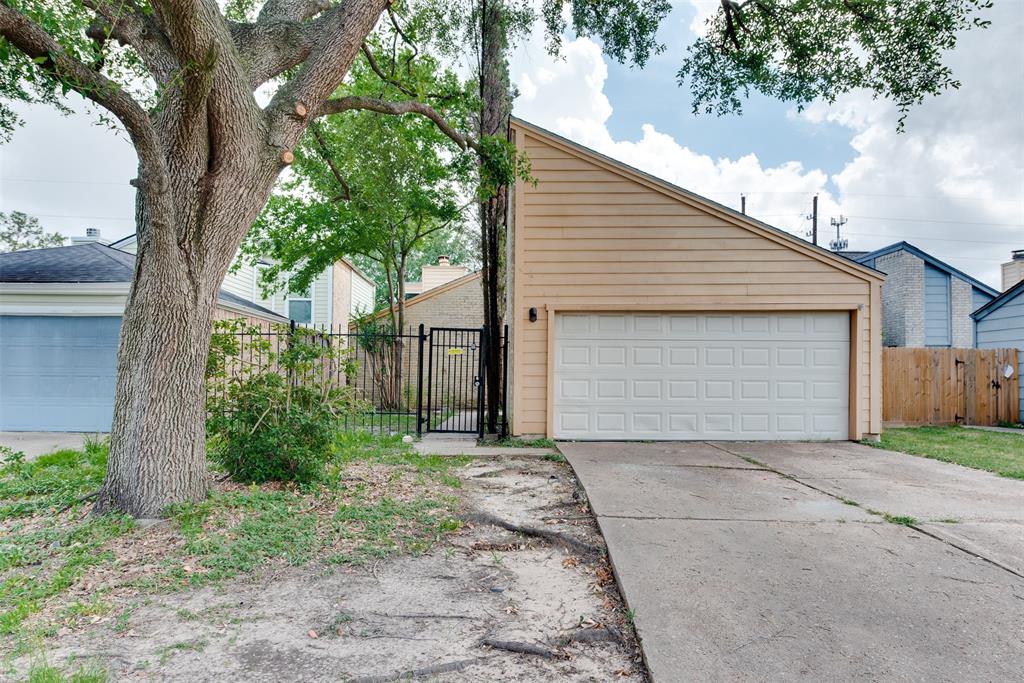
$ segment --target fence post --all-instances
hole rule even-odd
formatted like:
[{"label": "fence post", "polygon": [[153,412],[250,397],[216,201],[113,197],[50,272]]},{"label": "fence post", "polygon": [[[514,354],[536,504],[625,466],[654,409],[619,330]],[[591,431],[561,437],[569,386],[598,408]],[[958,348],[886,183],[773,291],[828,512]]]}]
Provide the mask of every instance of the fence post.
[{"label": "fence post", "polygon": [[417,436],[422,436],[423,412],[423,356],[425,336],[424,324],[420,323],[418,329],[418,366],[417,399],[416,428]]},{"label": "fence post", "polygon": [[488,353],[488,346],[487,325],[481,327],[480,336],[480,351],[478,357],[478,373],[479,381],[477,385],[477,431],[478,439],[483,439],[484,433],[484,426],[486,410],[484,404],[484,395],[486,366]]},{"label": "fence post", "polygon": [[508,434],[508,415],[507,411],[508,389],[508,354],[509,344],[508,333],[509,329],[507,323],[504,327],[502,342],[502,375],[501,416],[501,424],[500,435],[502,439],[507,438]]}]

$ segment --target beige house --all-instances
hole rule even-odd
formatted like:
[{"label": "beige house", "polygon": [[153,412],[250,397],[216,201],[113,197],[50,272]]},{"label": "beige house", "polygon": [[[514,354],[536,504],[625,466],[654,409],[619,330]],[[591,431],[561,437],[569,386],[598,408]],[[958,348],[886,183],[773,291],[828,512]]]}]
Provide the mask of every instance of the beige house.
[{"label": "beige house", "polygon": [[510,414],[512,433],[568,439],[760,440],[775,439],[859,439],[879,434],[881,412],[880,295],[884,275],[522,121],[512,121],[516,149],[528,155],[537,184],[516,184],[508,249],[510,302],[507,317],[511,330]]},{"label": "beige house", "polygon": [[[483,301],[481,286],[481,272],[476,272],[463,275],[456,279],[448,281],[406,301],[405,310],[405,330],[414,333],[421,323],[427,332],[432,328],[479,328],[484,324]],[[388,308],[375,314],[379,319],[389,314]]]}]

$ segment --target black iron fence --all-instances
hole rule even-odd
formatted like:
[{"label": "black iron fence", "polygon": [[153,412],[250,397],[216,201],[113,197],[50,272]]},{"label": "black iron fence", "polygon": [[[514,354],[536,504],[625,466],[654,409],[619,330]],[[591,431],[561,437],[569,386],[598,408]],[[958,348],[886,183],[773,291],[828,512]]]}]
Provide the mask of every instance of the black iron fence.
[{"label": "black iron fence", "polygon": [[[226,359],[225,376],[236,376],[257,372],[279,372],[295,384],[311,381],[351,389],[356,400],[365,409],[343,418],[339,428],[384,433],[420,434],[431,431],[484,434],[485,363],[502,362],[507,386],[507,326],[500,348],[489,353],[484,347],[487,337],[482,328],[420,328],[397,334],[369,331],[362,332],[325,326],[283,326],[268,324],[246,325],[235,331],[216,333],[234,338],[239,353]],[[299,373],[283,368],[277,360],[282,352],[298,343],[323,345],[335,351]],[[506,389],[501,392],[499,431],[502,436],[507,434]]]}]

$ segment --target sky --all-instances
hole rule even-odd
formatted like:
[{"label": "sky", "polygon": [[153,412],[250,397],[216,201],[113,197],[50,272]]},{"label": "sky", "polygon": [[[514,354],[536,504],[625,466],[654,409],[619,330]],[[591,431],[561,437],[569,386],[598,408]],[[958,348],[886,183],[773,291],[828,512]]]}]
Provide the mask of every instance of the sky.
[{"label": "sky", "polygon": [[[800,113],[792,105],[757,96],[746,103],[742,116],[693,116],[688,91],[674,79],[686,48],[718,0],[678,0],[658,35],[668,49],[639,71],[604,57],[598,44],[586,38],[566,41],[560,58],[547,55],[540,31],[514,50],[509,69],[520,94],[514,105],[515,115],[723,204],[738,208],[745,193],[750,215],[804,238],[814,195],[819,194],[819,232],[823,244],[834,237],[831,218],[847,217],[841,232],[852,250],[871,250],[903,239],[994,287],[999,287],[999,264],[1009,259],[1011,249],[1024,249],[1024,40],[1024,0],[996,0],[990,30],[968,32],[948,60],[963,85],[912,110],[904,133],[897,133],[895,107],[858,91],[832,105],[812,104]],[[97,124],[86,114],[65,117],[46,107],[22,107],[26,123],[0,151],[0,211],[20,210],[38,217],[46,229],[75,236],[94,226],[109,240],[133,233],[135,154],[123,135]]]}]

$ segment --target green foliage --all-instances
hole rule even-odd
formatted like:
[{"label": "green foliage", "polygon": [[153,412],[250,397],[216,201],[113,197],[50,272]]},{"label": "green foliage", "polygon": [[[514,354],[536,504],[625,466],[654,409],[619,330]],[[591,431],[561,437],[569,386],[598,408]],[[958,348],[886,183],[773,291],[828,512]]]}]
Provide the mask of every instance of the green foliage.
[{"label": "green foliage", "polygon": [[292,481],[307,484],[321,480],[326,462],[331,457],[338,421],[356,413],[359,407],[350,388],[338,381],[339,370],[346,378],[356,371],[350,353],[310,329],[279,326],[275,330],[279,338],[286,336],[288,342],[271,349],[266,337],[240,320],[215,322],[208,365],[208,434],[211,438],[210,457],[234,479],[241,482]]},{"label": "green foliage", "polygon": [[66,240],[65,236],[55,233],[50,235],[44,231],[37,218],[18,211],[12,211],[8,213],[0,212],[0,252],[10,252],[64,245]]},{"label": "green foliage", "polygon": [[485,136],[479,141],[480,149],[480,183],[478,189],[478,199],[486,199],[494,194],[499,187],[513,184],[516,180],[536,184],[535,180],[532,176],[528,157],[524,154],[519,154],[511,143],[503,138],[495,136]]},{"label": "green foliage", "polygon": [[688,48],[688,55],[678,75],[681,84],[688,82],[693,95],[693,112],[725,114],[742,111],[742,99],[752,90],[778,99],[803,105],[817,99],[833,103],[840,94],[866,88],[876,96],[894,101],[899,109],[901,127],[909,109],[929,97],[960,85],[943,59],[956,45],[960,33],[990,24],[978,14],[992,6],[991,0],[760,0],[752,3],[729,2],[708,20],[707,33]]},{"label": "green foliage", "polygon": [[562,38],[568,26],[565,16],[566,5],[570,5],[569,12],[573,29],[577,36],[590,36],[598,39],[605,53],[620,63],[629,61],[638,66],[643,67],[650,57],[664,51],[664,46],[657,41],[656,33],[661,21],[671,12],[671,3],[666,0],[592,0],[585,2],[567,2],[563,0],[543,0],[542,9],[550,50],[554,55],[559,51]]},{"label": "green foliage", "polygon": [[[295,150],[294,177],[282,183],[249,234],[241,250],[251,263],[270,255],[275,262],[261,269],[261,285],[265,293],[286,287],[294,291],[304,291],[319,274],[341,258],[356,255],[377,279],[378,291],[385,292],[385,305],[397,303],[400,281],[424,262],[423,253],[448,253],[448,244],[469,248],[464,219],[475,171],[475,153],[460,149],[429,120],[418,115],[384,116],[371,112],[350,112],[314,123]],[[384,81],[364,54],[353,67],[349,79],[337,95],[358,95],[392,100],[429,99],[455,130],[469,130],[475,97],[467,85],[429,56],[417,55],[408,48],[392,53],[378,39],[368,41],[376,67],[389,79]]]}]

